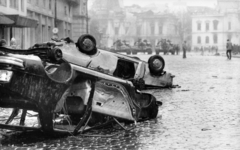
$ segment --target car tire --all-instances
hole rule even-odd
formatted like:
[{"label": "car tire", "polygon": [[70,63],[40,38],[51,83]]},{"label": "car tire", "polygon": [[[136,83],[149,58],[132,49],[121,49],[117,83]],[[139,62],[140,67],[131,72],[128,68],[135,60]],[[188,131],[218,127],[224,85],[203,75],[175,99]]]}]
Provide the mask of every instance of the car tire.
[{"label": "car tire", "polygon": [[161,74],[162,73],[165,66],[165,62],[163,58],[159,55],[155,55],[151,56],[148,60],[148,64],[151,75],[152,74],[157,76]]},{"label": "car tire", "polygon": [[85,35],[80,36],[76,44],[77,48],[78,46],[79,51],[85,54],[89,55],[93,55],[97,53],[96,42],[95,38],[91,35],[87,34],[83,34]]}]

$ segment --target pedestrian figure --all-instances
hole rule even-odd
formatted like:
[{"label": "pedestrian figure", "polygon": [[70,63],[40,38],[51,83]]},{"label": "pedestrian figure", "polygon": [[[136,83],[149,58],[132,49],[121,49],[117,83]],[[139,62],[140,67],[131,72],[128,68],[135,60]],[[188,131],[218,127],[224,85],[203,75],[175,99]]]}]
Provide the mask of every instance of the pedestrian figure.
[{"label": "pedestrian figure", "polygon": [[11,38],[10,44],[10,48],[15,49],[17,48],[17,43],[15,38]]},{"label": "pedestrian figure", "polygon": [[187,46],[186,41],[184,41],[183,45],[182,49],[183,47],[183,57],[185,60],[186,56]]},{"label": "pedestrian figure", "polygon": [[5,39],[1,39],[0,42],[0,47],[6,47],[7,45],[7,43]]},{"label": "pedestrian figure", "polygon": [[231,42],[229,38],[227,41],[226,48],[227,49],[226,54],[228,59],[231,60],[231,55],[232,49],[233,47]]},{"label": "pedestrian figure", "polygon": [[201,55],[204,55],[204,50],[202,46],[201,45],[200,52],[201,50]]},{"label": "pedestrian figure", "polygon": [[179,52],[179,46],[180,45],[176,44],[176,53],[178,56]]}]

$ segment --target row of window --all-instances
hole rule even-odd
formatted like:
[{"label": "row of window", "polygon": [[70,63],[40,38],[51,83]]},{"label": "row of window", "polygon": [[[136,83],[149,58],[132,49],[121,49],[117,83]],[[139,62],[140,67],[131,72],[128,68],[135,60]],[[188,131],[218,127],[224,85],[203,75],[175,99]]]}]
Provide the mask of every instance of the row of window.
[{"label": "row of window", "polygon": [[[213,43],[216,44],[218,43],[218,38],[217,34],[214,34],[213,37]],[[202,43],[202,39],[199,35],[197,38],[197,43],[199,44],[204,44],[204,43]],[[209,36],[206,36],[205,38],[205,44],[210,44],[209,43],[210,39]]]},{"label": "row of window", "polygon": [[[8,1],[10,2],[10,7],[15,9],[18,10],[19,8],[19,2],[21,6],[21,11],[24,11],[25,6],[24,5],[24,0],[12,0]],[[0,0],[0,5],[7,6],[7,0]]]},{"label": "row of window", "polygon": [[0,5],[6,6],[7,4],[6,0],[0,0]]},{"label": "row of window", "polygon": [[[213,28],[214,30],[218,30],[218,23],[220,23],[216,20],[214,20],[213,23]],[[201,22],[197,22],[197,30],[199,31],[203,30],[201,29],[202,27],[202,23]],[[209,31],[210,26],[210,22],[209,21],[205,23],[205,27],[206,31]],[[231,22],[228,22],[228,30],[231,30],[232,26],[231,28]]]},{"label": "row of window", "polygon": [[[53,7],[53,2],[56,2],[52,0],[28,0],[28,4],[29,3],[33,5],[49,9],[50,10],[55,10],[51,7]],[[70,15],[71,9],[72,8],[68,5],[64,5],[64,14],[65,16]]]},{"label": "row of window", "polygon": [[[137,35],[140,35],[141,33],[141,26],[137,26]],[[161,26],[159,26],[159,33],[160,35],[163,34],[163,27]],[[115,35],[118,35],[119,33],[119,27],[115,27]],[[155,34],[154,30],[155,32],[155,28],[153,27],[149,28],[151,29],[151,34],[154,35]],[[125,27],[126,34],[128,32],[129,28],[130,27]]]},{"label": "row of window", "polygon": [[[215,20],[213,22],[213,28],[214,30],[218,30],[218,27],[219,21]],[[208,31],[210,27],[210,21],[208,21],[205,23],[205,27],[206,31]],[[201,31],[202,25],[202,23],[198,21],[197,24],[197,30],[200,31]]]},{"label": "row of window", "polygon": [[53,0],[28,0],[28,4],[29,3],[33,5],[40,6],[44,8],[49,8],[47,9],[52,10],[52,4]]}]

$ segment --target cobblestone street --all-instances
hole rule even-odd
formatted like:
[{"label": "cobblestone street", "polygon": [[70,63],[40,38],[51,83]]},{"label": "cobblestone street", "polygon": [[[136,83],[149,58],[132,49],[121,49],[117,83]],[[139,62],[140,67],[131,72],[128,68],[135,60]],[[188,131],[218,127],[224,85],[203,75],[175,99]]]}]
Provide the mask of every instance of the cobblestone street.
[{"label": "cobblestone street", "polygon": [[[151,90],[147,91],[155,96],[159,100],[163,102],[163,106],[160,107],[158,117],[156,121],[151,121],[139,123],[136,128],[130,131],[122,133],[110,138],[94,137],[76,137],[72,136],[50,140],[42,138],[32,142],[27,141],[32,137],[27,138],[23,136],[16,142],[10,140],[6,142],[3,139],[0,149],[51,149],[62,149],[66,150],[71,149],[109,149],[154,150],[240,150],[240,62],[240,58],[233,58],[229,60],[224,56],[202,56],[199,54],[188,54],[186,59],[182,59],[182,55],[163,55],[166,64],[165,70],[175,75],[174,84],[179,85],[180,88]],[[137,55],[144,60],[148,60],[149,55]],[[101,134],[111,134],[108,132],[101,132]]]}]

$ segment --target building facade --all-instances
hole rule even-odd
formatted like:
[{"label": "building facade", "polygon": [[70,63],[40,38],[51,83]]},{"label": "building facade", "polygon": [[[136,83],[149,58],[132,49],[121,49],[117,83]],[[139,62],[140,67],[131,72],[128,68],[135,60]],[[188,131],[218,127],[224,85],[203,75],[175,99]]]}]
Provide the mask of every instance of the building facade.
[{"label": "building facade", "polygon": [[[105,8],[103,5],[95,4],[93,3],[95,14],[94,12],[94,16],[91,16],[91,19],[96,19],[99,25],[99,29],[101,33],[101,40],[99,45],[110,48],[118,40],[126,41],[129,45],[133,46],[135,42],[139,40],[139,39],[146,40],[151,43],[153,47],[157,44],[159,40],[164,39],[168,39],[172,41],[172,43],[179,43],[179,35],[177,29],[177,18],[172,14],[168,12],[164,12],[156,13],[150,10],[146,11],[141,10],[140,6],[125,7],[125,8],[121,5],[123,1],[115,0],[111,0],[112,3],[108,3]],[[115,6],[108,6],[112,4]]]},{"label": "building facade", "polygon": [[221,51],[226,50],[226,45],[227,39],[231,40],[233,44],[235,44],[239,45],[240,43],[240,27],[239,10],[238,12],[239,6],[239,1],[237,0],[219,0],[218,3],[218,8],[213,11],[208,12],[204,11],[205,12],[199,12],[192,15],[192,46],[194,50],[194,48],[209,47],[213,47],[211,46],[217,47]]},{"label": "building facade", "polygon": [[[8,41],[9,44],[11,38],[13,37],[17,40],[18,48],[27,48],[31,46],[35,43],[45,42],[49,40],[53,37],[53,29],[57,27],[58,31],[57,36],[60,38],[67,37],[71,37],[75,42],[80,35],[88,32],[88,26],[87,0],[0,0],[0,12],[11,19],[13,19],[14,23],[9,25],[0,22],[1,31],[0,36]],[[18,16],[18,18],[15,17]]]},{"label": "building facade", "polygon": [[168,39],[175,43],[179,42],[179,38],[176,26],[176,18],[170,14],[154,14],[153,12],[149,11],[148,12],[138,13],[134,15],[127,13],[123,16],[118,16],[114,15],[107,20],[107,26],[106,35],[109,37],[107,43],[106,43],[108,48],[109,47],[118,39],[128,41],[129,44],[132,45],[139,39],[141,39],[149,41],[152,45],[156,45],[160,39]]}]

